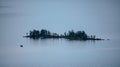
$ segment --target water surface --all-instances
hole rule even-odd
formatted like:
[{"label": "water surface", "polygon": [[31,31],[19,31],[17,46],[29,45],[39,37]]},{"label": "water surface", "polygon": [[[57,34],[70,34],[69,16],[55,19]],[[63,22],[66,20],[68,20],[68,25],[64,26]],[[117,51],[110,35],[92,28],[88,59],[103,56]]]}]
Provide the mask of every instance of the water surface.
[{"label": "water surface", "polygon": [[[120,18],[119,20],[120,14],[120,1],[116,0],[89,0],[69,0],[71,1],[65,0],[59,0],[61,1],[55,0],[43,0],[0,0],[0,67],[120,67],[120,36],[119,38],[120,30],[119,31],[120,23]],[[63,39],[45,39],[35,40],[24,38],[22,37],[30,30],[37,29],[39,30],[43,28],[47,29],[52,32],[56,32],[60,34],[62,34],[67,31],[72,29],[76,31],[81,30],[85,30],[86,33],[95,35],[98,37],[105,38],[105,39],[110,38],[110,40],[98,41],[71,41]],[[19,46],[21,45],[25,46],[22,48]]]}]

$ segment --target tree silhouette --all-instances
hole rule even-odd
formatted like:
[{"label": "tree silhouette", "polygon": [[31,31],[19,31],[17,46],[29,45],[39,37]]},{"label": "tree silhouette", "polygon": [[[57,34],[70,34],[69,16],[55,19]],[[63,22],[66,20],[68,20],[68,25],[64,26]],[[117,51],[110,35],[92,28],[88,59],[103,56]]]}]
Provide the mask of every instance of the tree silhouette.
[{"label": "tree silhouette", "polygon": [[68,36],[70,37],[74,37],[75,36],[75,32],[72,30],[68,32]]},{"label": "tree silhouette", "polygon": [[96,36],[94,35],[88,36],[85,31],[78,31],[74,32],[74,30],[71,30],[66,33],[65,31],[64,35],[62,34],[60,35],[56,33],[52,33],[49,31],[45,29],[43,29],[39,30],[41,31],[37,30],[33,29],[35,30],[29,31],[30,32],[26,34],[27,36],[25,37],[29,37],[34,39],[45,38],[62,38],[74,40],[102,40],[100,38],[96,38]]}]

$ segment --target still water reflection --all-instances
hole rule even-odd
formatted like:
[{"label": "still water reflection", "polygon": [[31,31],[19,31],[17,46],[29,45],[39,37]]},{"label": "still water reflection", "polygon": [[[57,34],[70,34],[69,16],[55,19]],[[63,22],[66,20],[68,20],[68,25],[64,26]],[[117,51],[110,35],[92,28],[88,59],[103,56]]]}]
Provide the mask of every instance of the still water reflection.
[{"label": "still water reflection", "polygon": [[[120,67],[120,36],[119,38],[120,32],[119,28],[120,26],[120,18],[119,20],[120,14],[120,1],[116,0],[104,0],[106,1],[100,0],[49,0],[0,0],[0,67]],[[63,39],[51,39],[35,40],[23,38],[24,34],[30,30],[36,29],[41,30],[39,29],[44,28],[50,30],[51,32],[55,32],[60,34],[64,33],[64,32],[72,29],[75,30],[84,30],[89,34],[87,35],[95,34],[95,35],[100,37],[101,38],[109,38],[112,40],[98,41],[71,41]],[[25,46],[21,48],[20,45],[21,45]]]},{"label": "still water reflection", "polygon": [[24,42],[20,43],[25,46],[21,48],[19,44],[13,45],[4,46],[0,47],[0,66],[3,67],[118,67],[120,66],[119,61],[120,63],[120,57],[119,59],[120,53],[120,49],[119,40],[112,40],[98,41],[92,42],[94,41],[71,41],[63,39],[49,39],[35,40],[23,38]]}]

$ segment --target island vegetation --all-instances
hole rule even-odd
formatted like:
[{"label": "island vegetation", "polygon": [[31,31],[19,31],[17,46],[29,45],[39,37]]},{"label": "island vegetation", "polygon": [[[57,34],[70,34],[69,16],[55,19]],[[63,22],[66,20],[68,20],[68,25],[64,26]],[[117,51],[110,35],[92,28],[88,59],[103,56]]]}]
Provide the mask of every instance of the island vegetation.
[{"label": "island vegetation", "polygon": [[78,31],[74,32],[74,30],[69,30],[68,32],[64,32],[64,34],[60,34],[60,35],[56,33],[52,33],[48,30],[44,29],[39,30],[41,31],[37,30],[33,29],[35,30],[29,31],[30,32],[25,34],[27,35],[23,37],[26,37],[34,39],[40,39],[53,38],[62,38],[72,40],[103,40],[105,39],[98,38],[97,39],[95,35],[92,35],[88,36],[85,31]]}]

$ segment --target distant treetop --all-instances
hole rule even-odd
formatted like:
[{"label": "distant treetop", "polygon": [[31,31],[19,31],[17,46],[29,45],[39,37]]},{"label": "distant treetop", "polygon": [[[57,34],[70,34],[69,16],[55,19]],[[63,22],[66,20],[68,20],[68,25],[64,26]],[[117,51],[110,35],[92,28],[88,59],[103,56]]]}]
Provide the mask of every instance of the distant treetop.
[{"label": "distant treetop", "polygon": [[51,31],[44,29],[39,30],[41,31],[37,30],[33,29],[35,30],[29,31],[29,33],[26,33],[28,34],[24,37],[34,38],[32,39],[37,39],[42,38],[40,39],[51,38],[63,38],[71,40],[103,40],[100,38],[96,38],[95,35],[92,35],[88,36],[85,31],[78,31],[74,32],[74,30],[69,30],[68,32],[64,32],[64,34],[58,35],[60,34],[49,32]]}]

